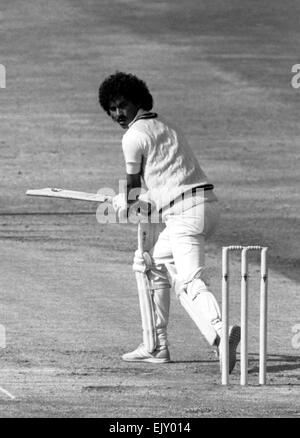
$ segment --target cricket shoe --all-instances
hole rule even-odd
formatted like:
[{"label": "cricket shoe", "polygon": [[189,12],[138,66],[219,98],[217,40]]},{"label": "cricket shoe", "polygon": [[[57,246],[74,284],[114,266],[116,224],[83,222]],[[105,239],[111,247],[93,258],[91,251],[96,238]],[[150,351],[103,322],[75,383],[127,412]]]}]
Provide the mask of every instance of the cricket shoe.
[{"label": "cricket shoe", "polygon": [[[240,342],[241,332],[240,326],[238,325],[234,325],[229,328],[229,374],[231,374],[236,364],[236,351],[238,346]],[[222,371],[222,337],[221,339],[218,348],[218,353],[220,364],[220,371]]]},{"label": "cricket shoe", "polygon": [[139,362],[162,363],[166,363],[170,362],[170,355],[167,346],[162,346],[155,350],[151,353],[148,352],[143,344],[140,344],[138,348],[131,352],[124,354],[122,357],[123,360],[129,362]]}]

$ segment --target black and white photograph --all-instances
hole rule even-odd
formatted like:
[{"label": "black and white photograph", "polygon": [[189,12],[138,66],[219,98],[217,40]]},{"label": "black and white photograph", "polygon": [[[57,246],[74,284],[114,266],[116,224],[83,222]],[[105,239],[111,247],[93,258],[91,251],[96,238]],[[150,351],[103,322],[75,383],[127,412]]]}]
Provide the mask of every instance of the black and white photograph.
[{"label": "black and white photograph", "polygon": [[299,0],[1,0],[0,18],[0,418],[99,419],[105,433],[143,436],[188,435],[197,431],[201,419],[264,418],[300,418],[300,55]]}]

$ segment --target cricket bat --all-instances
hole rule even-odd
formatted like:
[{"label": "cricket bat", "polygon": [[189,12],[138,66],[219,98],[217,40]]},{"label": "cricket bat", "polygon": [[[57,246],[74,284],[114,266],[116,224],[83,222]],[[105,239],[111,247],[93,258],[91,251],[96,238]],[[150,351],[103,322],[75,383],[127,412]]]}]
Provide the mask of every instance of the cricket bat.
[{"label": "cricket bat", "polygon": [[34,189],[26,191],[26,195],[31,196],[48,197],[66,199],[70,199],[84,201],[100,203],[109,202],[107,203],[112,203],[112,196],[108,196],[103,194],[97,193],[92,193],[76,191],[69,190],[58,188],[44,188],[42,189]]}]

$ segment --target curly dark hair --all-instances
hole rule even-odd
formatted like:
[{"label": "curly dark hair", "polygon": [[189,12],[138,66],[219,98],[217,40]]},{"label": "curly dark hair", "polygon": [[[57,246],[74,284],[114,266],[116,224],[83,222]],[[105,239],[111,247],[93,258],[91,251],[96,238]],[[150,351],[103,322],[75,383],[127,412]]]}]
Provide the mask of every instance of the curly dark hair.
[{"label": "curly dark hair", "polygon": [[102,108],[109,114],[109,107],[112,100],[122,97],[128,100],[146,111],[150,111],[153,106],[153,99],[145,82],[135,76],[135,75],[122,72],[116,72],[116,73],[106,78],[99,87],[99,102]]}]

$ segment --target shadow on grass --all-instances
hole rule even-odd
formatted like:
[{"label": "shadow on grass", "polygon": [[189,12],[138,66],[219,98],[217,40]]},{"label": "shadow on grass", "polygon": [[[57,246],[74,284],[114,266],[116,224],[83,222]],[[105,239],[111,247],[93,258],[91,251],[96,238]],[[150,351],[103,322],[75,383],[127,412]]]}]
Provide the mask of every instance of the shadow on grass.
[{"label": "shadow on grass", "polygon": [[[267,366],[267,374],[274,373],[279,373],[284,371],[295,370],[300,369],[300,355],[297,356],[293,355],[268,355]],[[249,369],[249,374],[254,374],[259,372],[259,366],[258,364],[259,360],[259,356],[260,355],[256,354],[249,355],[250,361],[249,359],[250,366],[252,361],[250,356],[256,357],[255,361],[257,364]],[[300,380],[300,376],[294,375],[296,376],[289,376],[295,378]]]}]

